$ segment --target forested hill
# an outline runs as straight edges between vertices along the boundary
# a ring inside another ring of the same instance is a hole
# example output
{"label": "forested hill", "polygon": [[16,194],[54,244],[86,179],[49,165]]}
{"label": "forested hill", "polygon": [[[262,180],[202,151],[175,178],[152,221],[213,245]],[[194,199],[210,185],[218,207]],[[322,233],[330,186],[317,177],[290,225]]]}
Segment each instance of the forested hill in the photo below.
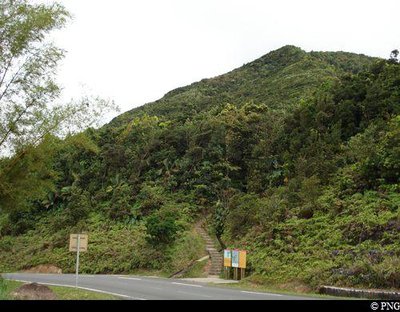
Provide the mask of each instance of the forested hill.
{"label": "forested hill", "polygon": [[[127,112],[98,130],[91,129],[63,140],[48,135],[39,146],[29,150],[2,182],[7,186],[7,192],[0,193],[0,271],[15,271],[41,264],[53,264],[68,272],[74,271],[74,255],[68,252],[69,233],[85,232],[89,234],[89,252],[82,255],[82,271],[88,273],[132,273],[138,270],[156,270],[165,274],[179,271],[194,260],[204,256],[204,246],[193,225],[202,220],[207,219],[208,230],[219,239],[221,246],[248,250],[248,281],[288,289],[316,289],[323,284],[400,289],[400,66],[395,49],[388,60],[341,52],[305,52],[293,46],[286,46],[227,74],[172,91],[159,100]],[[0,166],[6,166],[14,159],[1,159]]]}
{"label": "forested hill", "polygon": [[205,79],[187,86],[179,88],[169,92],[161,99],[127,112],[116,118],[111,124],[122,124],[132,119],[132,117],[144,114],[163,116],[177,120],[184,120],[188,117],[192,117],[202,111],[230,103],[234,105],[242,105],[250,101],[260,104],[264,104],[271,108],[277,108],[289,110],[303,99],[309,98],[313,91],[323,83],[328,83],[335,80],[344,73],[356,73],[368,67],[378,59],[357,54],[344,52],[312,52],[308,53],[297,47],[288,45],[271,52],[256,60],[230,72],[214,78]]}

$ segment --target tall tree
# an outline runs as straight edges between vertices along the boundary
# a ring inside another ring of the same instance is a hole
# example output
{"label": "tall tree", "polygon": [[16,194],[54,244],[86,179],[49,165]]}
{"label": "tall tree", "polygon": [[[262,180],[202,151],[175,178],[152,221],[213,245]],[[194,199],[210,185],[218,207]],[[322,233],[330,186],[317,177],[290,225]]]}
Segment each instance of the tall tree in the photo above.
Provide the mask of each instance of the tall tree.
{"label": "tall tree", "polygon": [[56,83],[54,79],[58,62],[64,57],[64,51],[56,47],[46,39],[49,32],[63,27],[69,18],[69,14],[62,5],[57,3],[49,4],[31,4],[26,0],[0,0],[0,155],[13,153],[24,148],[28,144],[38,144],[46,134],[56,134],[63,133],[73,130],[80,130],[93,124],[97,117],[105,110],[113,107],[113,103],[96,98],[88,98],[68,103],[56,104],[55,100],[59,97],[61,89]]}
{"label": "tall tree", "polygon": [[[43,175],[38,170],[41,166],[27,166],[33,162],[28,160],[32,157],[28,154],[33,152],[33,148],[37,147],[46,142],[45,138],[54,135],[63,135],[79,131],[94,124],[102,114],[111,109],[116,109],[114,103],[98,98],[85,98],[67,103],[57,104],[56,100],[60,95],[61,89],[55,81],[57,65],[64,55],[64,51],[56,47],[47,39],[50,32],[64,27],[70,16],[64,7],[56,2],[51,4],[33,4],[27,0],[0,0],[0,203],[7,192],[8,199],[13,200],[12,194],[18,192],[18,185],[26,185],[26,183],[19,184],[15,179],[15,169],[24,174],[18,175],[20,179],[26,179],[30,181],[31,189],[35,187],[35,178],[39,185]],[[40,157],[35,161],[41,161]]]}

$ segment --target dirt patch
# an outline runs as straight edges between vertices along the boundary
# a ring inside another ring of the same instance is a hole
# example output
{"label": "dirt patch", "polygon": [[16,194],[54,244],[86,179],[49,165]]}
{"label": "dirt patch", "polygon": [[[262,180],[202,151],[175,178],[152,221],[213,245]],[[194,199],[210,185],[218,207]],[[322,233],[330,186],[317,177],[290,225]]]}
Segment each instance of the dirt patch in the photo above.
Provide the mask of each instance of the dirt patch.
{"label": "dirt patch", "polygon": [[14,299],[19,300],[53,300],[57,299],[55,294],[49,287],[35,283],[31,283],[29,284],[25,284],[20,287],[17,289],[11,294]]}
{"label": "dirt patch", "polygon": [[40,273],[57,274],[62,274],[62,270],[59,268],[53,265],[39,265],[26,270],[25,270],[22,272],[29,273]]}
{"label": "dirt patch", "polygon": [[204,270],[203,271],[206,276],[210,275],[209,274],[210,268],[211,270],[211,266],[212,262],[211,264],[211,259],[208,259],[207,263],[204,267]]}

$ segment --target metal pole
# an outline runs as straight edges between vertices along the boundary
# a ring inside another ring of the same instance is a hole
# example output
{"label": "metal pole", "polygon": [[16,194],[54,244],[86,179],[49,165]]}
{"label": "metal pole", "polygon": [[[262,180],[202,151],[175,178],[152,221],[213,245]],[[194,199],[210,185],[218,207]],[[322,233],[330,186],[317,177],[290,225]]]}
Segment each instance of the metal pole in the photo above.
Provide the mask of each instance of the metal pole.
{"label": "metal pole", "polygon": [[80,234],[78,234],[77,241],[77,250],[76,267],[76,289],[78,286],[78,278],[79,266],[79,262],[80,246]]}

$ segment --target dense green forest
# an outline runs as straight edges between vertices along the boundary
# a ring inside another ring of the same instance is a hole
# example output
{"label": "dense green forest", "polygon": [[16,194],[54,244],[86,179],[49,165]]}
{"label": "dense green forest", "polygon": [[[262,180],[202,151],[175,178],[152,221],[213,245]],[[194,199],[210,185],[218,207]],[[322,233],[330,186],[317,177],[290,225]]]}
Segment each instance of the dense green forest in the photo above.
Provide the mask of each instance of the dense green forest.
{"label": "dense green forest", "polygon": [[[140,270],[157,270],[171,274],[203,254],[203,243],[192,227],[199,219],[206,219],[210,231],[225,246],[248,250],[249,280],[255,283],[274,285],[304,285],[312,289],[324,284],[388,288],[400,288],[400,67],[395,50],[388,60],[341,52],[306,52],[297,47],[285,46],[226,74],[171,91],[161,99],[124,113],[100,129],[90,129],[62,140],[50,135],[28,152],[7,174],[9,190],[0,194],[0,271],[15,271],[46,263],[57,265],[67,272],[74,271],[74,255],[67,251],[69,233],[80,231],[89,233],[89,252],[82,254],[82,270],[87,273],[131,273]],[[0,159],[0,168],[7,168],[13,157]],[[40,177],[41,184],[32,185]]]}

